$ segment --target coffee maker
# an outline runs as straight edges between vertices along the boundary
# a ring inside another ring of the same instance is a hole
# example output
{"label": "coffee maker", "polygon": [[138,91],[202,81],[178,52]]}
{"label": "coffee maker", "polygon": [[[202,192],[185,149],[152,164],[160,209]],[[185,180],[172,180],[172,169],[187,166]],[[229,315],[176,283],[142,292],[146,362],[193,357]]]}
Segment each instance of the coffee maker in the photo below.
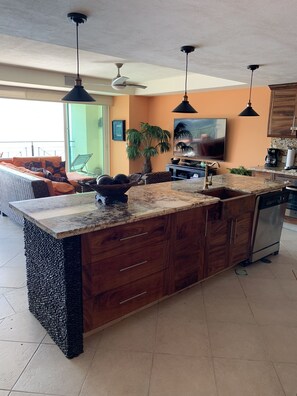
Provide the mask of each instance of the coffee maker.
{"label": "coffee maker", "polygon": [[267,154],[265,158],[265,167],[276,167],[278,164],[279,149],[272,148],[268,148],[267,150]]}

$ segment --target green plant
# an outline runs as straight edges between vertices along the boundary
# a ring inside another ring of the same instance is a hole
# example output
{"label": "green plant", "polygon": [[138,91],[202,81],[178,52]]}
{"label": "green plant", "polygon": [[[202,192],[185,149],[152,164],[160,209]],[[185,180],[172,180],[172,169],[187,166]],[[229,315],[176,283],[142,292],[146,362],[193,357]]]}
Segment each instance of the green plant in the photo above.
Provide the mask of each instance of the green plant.
{"label": "green plant", "polygon": [[147,123],[141,122],[140,125],[140,130],[134,129],[127,129],[127,145],[126,149],[127,155],[129,159],[134,160],[141,157],[144,157],[143,173],[147,173],[152,171],[151,158],[156,156],[160,153],[168,152],[170,149],[170,139],[171,135],[169,131],[163,129],[157,126],[153,126]]}
{"label": "green plant", "polygon": [[247,169],[243,166],[239,166],[238,168],[228,168],[230,171],[230,173],[235,174],[250,176],[252,176],[252,171],[251,171]]}

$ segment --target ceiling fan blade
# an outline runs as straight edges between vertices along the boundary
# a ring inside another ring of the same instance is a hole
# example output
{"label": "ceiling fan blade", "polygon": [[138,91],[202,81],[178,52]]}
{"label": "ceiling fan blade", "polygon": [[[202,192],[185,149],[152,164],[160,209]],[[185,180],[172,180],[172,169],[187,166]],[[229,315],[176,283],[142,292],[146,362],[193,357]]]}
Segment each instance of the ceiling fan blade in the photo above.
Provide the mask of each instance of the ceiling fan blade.
{"label": "ceiling fan blade", "polygon": [[139,84],[129,83],[124,84],[127,86],[132,86],[144,89],[148,88],[147,87],[147,86]]}

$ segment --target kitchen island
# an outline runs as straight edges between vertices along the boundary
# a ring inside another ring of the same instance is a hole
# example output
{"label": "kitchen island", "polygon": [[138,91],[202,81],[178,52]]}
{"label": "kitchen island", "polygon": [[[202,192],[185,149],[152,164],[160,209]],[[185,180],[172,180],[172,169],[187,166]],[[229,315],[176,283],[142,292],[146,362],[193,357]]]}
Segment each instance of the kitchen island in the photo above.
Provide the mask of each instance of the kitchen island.
{"label": "kitchen island", "polygon": [[[191,180],[132,187],[127,193],[129,202],[105,206],[95,201],[95,192],[39,199],[10,203],[13,208],[23,214],[29,305],[30,310],[45,328],[66,356],[72,358],[83,352],[83,334],[89,332],[204,279],[247,258],[255,195],[280,189],[279,183],[234,175],[219,175],[213,177],[213,184],[208,191],[223,186],[246,193],[243,197],[244,201],[229,200],[228,210],[223,211],[218,197],[198,193],[203,189],[203,180]],[[221,249],[228,252],[223,263],[219,254],[219,264],[214,268],[218,246],[212,245],[219,226]],[[230,240],[230,248],[226,249],[225,232]]]}

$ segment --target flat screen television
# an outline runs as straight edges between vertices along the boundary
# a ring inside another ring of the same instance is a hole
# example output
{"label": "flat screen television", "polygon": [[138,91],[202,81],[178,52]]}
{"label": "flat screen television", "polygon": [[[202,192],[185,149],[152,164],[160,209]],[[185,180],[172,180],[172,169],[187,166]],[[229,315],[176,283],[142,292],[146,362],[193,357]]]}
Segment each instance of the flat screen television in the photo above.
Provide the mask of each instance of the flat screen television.
{"label": "flat screen television", "polygon": [[224,118],[203,118],[205,119],[190,118],[192,119],[184,118],[174,119],[174,144],[173,153],[174,157],[193,159],[208,160],[225,160],[226,132],[226,128],[227,120]]}

